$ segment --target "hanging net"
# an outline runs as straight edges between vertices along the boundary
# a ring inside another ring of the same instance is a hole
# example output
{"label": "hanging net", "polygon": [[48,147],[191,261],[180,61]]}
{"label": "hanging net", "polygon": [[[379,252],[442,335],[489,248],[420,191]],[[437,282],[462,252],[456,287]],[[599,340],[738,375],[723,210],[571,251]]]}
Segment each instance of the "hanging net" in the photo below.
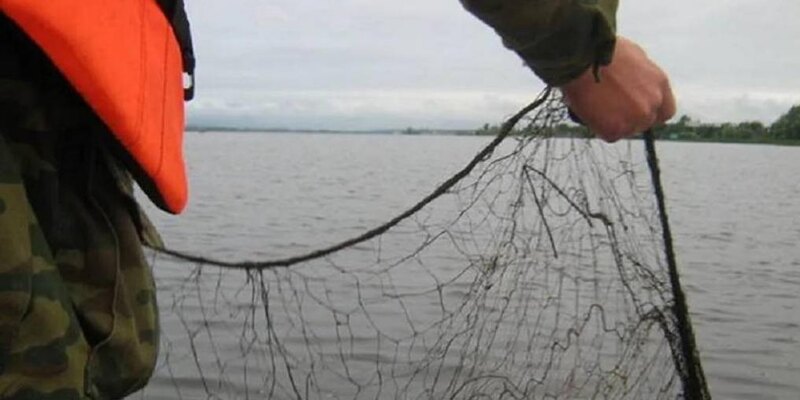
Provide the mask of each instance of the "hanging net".
{"label": "hanging net", "polygon": [[341,244],[291,258],[260,262],[224,262],[164,249],[151,255],[154,268],[182,277],[159,291],[162,316],[161,360],[145,398],[300,399],[709,399],[671,251],[665,213],[659,209],[660,191],[653,148],[649,166],[641,140],[609,147],[592,139],[564,136],[565,108],[549,90],[501,127],[499,134],[480,154],[416,205],[385,224]]}

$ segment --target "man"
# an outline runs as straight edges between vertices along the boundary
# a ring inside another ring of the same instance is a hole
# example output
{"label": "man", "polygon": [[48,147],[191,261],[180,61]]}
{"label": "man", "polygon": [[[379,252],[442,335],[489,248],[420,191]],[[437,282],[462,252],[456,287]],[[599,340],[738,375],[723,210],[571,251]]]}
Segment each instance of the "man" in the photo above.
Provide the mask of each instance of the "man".
{"label": "man", "polygon": [[[158,245],[160,241],[131,196],[131,174],[155,203],[169,212],[180,213],[188,197],[181,148],[183,118],[181,72],[193,64],[181,1],[159,0],[49,0],[47,6],[27,0],[0,0],[0,245],[0,399],[107,399],[124,397],[145,385],[154,367],[159,339],[155,287],[140,244]],[[668,119],[674,112],[674,102],[666,77],[634,43],[614,36],[615,0],[461,0],[464,7],[498,31],[506,46],[517,52],[545,82],[561,88],[574,112],[601,137],[611,142]]]}
{"label": "man", "polygon": [[177,39],[186,30],[180,1],[129,0],[110,2],[103,0],[54,0],[44,3],[25,0],[4,0],[0,2],[0,244],[0,398],[69,400],[122,398],[145,386],[153,370],[159,343],[158,311],[152,274],[142,252],[142,244],[159,245],[159,239],[131,196],[132,173],[158,206],[175,213],[182,209],[187,196],[180,142],[183,131],[183,99],[182,70],[192,64],[186,42]]}

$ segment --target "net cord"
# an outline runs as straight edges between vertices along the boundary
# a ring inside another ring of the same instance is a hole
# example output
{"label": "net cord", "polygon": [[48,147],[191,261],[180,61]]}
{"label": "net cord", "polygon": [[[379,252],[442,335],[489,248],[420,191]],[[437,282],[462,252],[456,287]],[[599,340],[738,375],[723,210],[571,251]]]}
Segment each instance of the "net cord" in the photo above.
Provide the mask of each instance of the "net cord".
{"label": "net cord", "polygon": [[671,230],[666,205],[654,135],[652,130],[647,130],[643,135],[647,159],[654,191],[657,202],[659,217],[662,229],[662,236],[664,243],[664,249],[673,296],[673,313],[676,319],[680,342],[681,355],[684,359],[682,364],[680,360],[674,359],[678,371],[685,371],[686,376],[682,377],[684,389],[684,398],[688,400],[707,400],[711,399],[697,348],[685,294],[682,288],[678,271]]}
{"label": "net cord", "polygon": [[[180,260],[230,269],[262,271],[268,269],[289,267],[301,263],[326,257],[337,252],[380,236],[419,211],[432,202],[446,193],[474,170],[477,165],[489,158],[494,151],[511,133],[520,120],[541,106],[549,99],[552,89],[547,88],[532,102],[504,122],[495,138],[473,157],[468,164],[437,187],[428,195],[417,203],[388,221],[361,234],[333,245],[291,257],[260,261],[240,261],[234,262],[205,257],[163,247],[150,247],[155,251]],[[673,297],[673,312],[675,316],[679,341],[679,353],[673,357],[677,370],[683,372],[681,378],[683,382],[684,398],[688,400],[711,400],[696,344],[685,295],[680,282],[670,225],[665,200],[653,130],[648,130],[643,135],[647,159],[653,188],[656,199],[664,244],[664,250]]]}
{"label": "net cord", "polygon": [[478,164],[489,158],[496,148],[508,137],[520,120],[543,104],[549,99],[552,88],[548,87],[531,103],[504,122],[495,138],[471,159],[467,165],[440,185],[427,196],[411,207],[385,223],[365,232],[360,235],[330,246],[292,257],[261,261],[241,261],[233,262],[210,258],[162,247],[150,247],[155,251],[188,262],[205,264],[222,268],[242,270],[262,270],[274,268],[287,267],[301,263],[323,258],[342,250],[375,238],[381,235],[413,215],[438,198],[445,194],[459,182],[470,174]]}

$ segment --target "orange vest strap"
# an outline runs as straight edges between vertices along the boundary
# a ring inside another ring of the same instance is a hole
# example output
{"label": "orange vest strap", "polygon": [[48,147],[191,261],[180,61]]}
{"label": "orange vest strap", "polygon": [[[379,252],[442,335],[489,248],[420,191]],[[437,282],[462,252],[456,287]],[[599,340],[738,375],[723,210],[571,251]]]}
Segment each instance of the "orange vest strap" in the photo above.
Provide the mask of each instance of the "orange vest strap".
{"label": "orange vest strap", "polygon": [[117,141],[134,161],[134,175],[150,198],[161,208],[173,213],[179,213],[184,209],[189,195],[182,150],[184,115],[181,51],[169,22],[155,0],[49,0],[45,2],[26,0],[0,0],[0,10],[13,20],[40,47],[110,129]]}

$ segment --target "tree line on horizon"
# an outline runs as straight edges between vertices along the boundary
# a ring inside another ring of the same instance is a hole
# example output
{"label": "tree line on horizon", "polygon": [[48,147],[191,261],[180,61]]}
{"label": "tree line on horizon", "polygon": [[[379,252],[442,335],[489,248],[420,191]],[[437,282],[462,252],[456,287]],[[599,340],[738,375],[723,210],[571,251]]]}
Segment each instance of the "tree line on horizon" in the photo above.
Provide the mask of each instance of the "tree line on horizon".
{"label": "tree line on horizon", "polygon": [[768,126],[758,121],[749,121],[737,123],[728,122],[717,124],[702,123],[694,120],[684,114],[676,122],[666,124],[655,131],[660,138],[668,140],[681,140],[745,142],[767,142],[800,141],[800,105],[795,105],[782,115],[775,122]]}
{"label": "tree line on horizon", "polygon": [[[750,142],[759,143],[782,142],[800,142],[800,105],[795,105],[782,115],[775,122],[768,126],[759,121],[751,121],[736,123],[703,123],[683,114],[676,122],[668,123],[658,128],[654,132],[659,139],[667,140],[730,142]],[[573,137],[590,136],[585,127],[574,124],[563,123],[554,128],[553,136]],[[475,133],[479,135],[492,135],[498,133],[499,127],[494,125],[486,124]],[[524,134],[524,131],[518,131],[517,134]]]}

